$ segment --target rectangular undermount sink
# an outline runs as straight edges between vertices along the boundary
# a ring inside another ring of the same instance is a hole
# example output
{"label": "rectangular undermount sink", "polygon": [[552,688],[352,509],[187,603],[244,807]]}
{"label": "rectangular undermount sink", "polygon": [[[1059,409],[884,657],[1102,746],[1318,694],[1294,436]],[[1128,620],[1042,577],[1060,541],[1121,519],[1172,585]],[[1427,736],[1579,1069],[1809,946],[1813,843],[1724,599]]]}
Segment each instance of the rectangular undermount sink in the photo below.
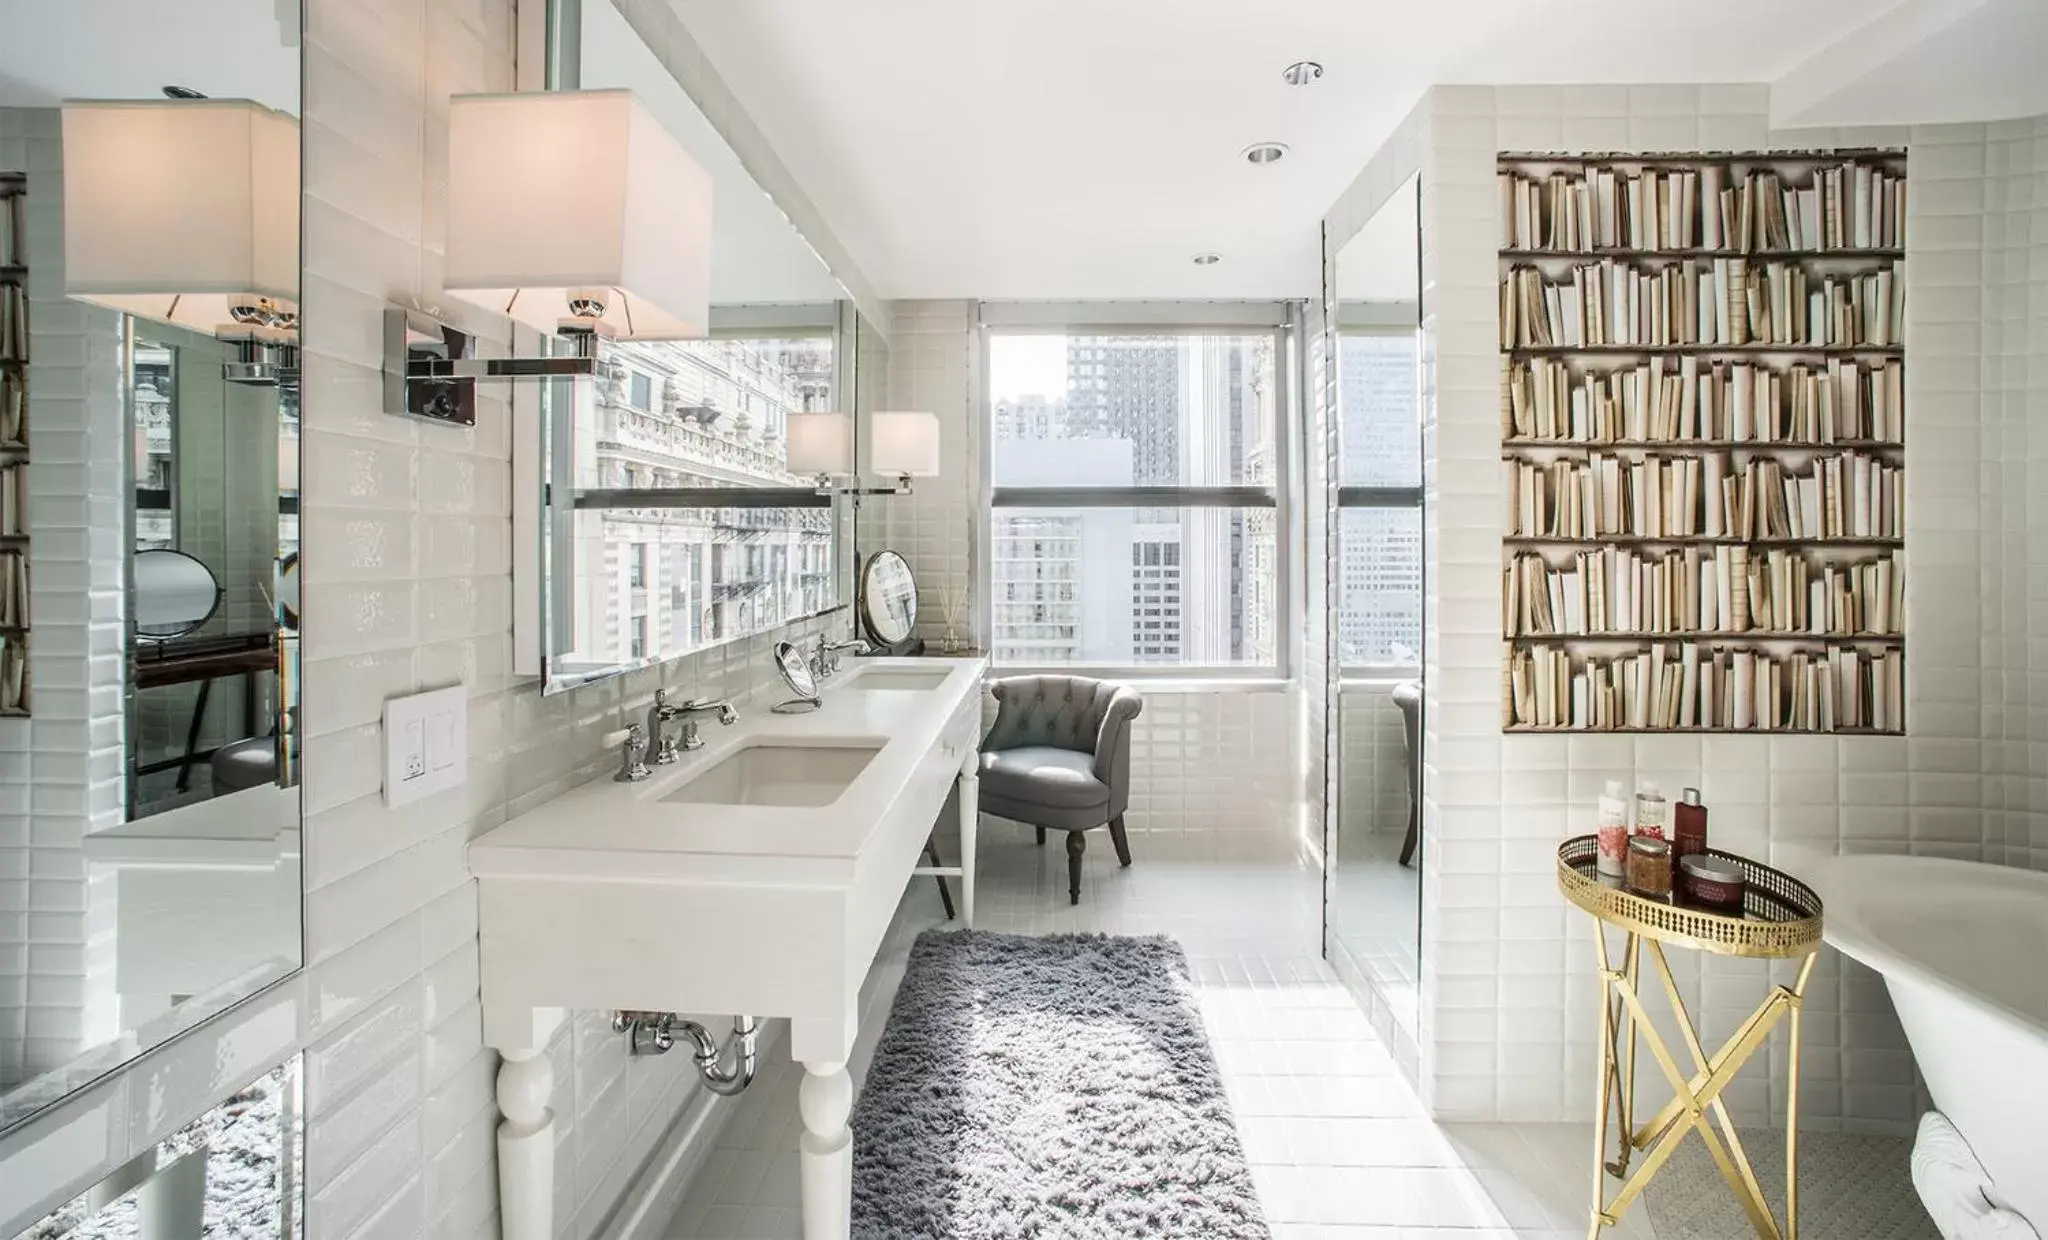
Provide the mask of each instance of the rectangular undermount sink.
{"label": "rectangular undermount sink", "polygon": [[834,804],[887,742],[879,737],[832,740],[777,741],[766,739],[747,743],[725,755],[677,789],[660,799],[665,802],[716,805],[740,805],[803,808]]}
{"label": "rectangular undermount sink", "polygon": [[859,691],[897,691],[924,692],[938,689],[950,675],[947,671],[910,669],[870,668],[859,671],[842,686],[847,689]]}

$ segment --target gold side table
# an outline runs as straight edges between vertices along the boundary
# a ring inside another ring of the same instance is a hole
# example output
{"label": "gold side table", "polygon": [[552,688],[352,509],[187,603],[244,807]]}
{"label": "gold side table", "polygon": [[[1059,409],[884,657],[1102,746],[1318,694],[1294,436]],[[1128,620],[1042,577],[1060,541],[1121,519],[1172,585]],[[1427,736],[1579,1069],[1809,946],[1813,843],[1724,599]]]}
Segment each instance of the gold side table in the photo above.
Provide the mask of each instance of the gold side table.
{"label": "gold side table", "polygon": [[[1742,868],[1747,884],[1743,916],[1633,894],[1597,874],[1597,839],[1590,835],[1568,839],[1558,849],[1557,880],[1566,899],[1593,916],[1601,981],[1602,1056],[1590,1240],[1617,1222],[1637,1200],[1690,1132],[1698,1132],[1759,1236],[1769,1240],[1797,1240],[1797,1136],[1801,1014],[1805,990],[1822,940],[1822,904],[1811,888],[1776,869],[1730,853],[1713,854]],[[1720,1095],[1782,1020],[1789,1024],[1790,1042],[1786,1137],[1786,1209],[1783,1225],[1774,1217]],[[1733,1036],[1709,1056],[1676,986],[1665,952],[1665,945],[1757,960],[1803,958],[1792,986],[1775,986]],[[1671,1004],[1693,1068],[1685,1071],[1647,1014],[1640,986],[1645,953]],[[1674,1098],[1638,1128],[1633,1121],[1638,1045],[1646,1045],[1674,1092]],[[1627,935],[1619,957],[1610,954],[1606,931],[1611,926]],[[1607,1159],[1611,1132],[1618,1135],[1616,1159]],[[1622,1182],[1609,1198],[1609,1175]],[[1631,1172],[1632,1157],[1645,1155]]]}

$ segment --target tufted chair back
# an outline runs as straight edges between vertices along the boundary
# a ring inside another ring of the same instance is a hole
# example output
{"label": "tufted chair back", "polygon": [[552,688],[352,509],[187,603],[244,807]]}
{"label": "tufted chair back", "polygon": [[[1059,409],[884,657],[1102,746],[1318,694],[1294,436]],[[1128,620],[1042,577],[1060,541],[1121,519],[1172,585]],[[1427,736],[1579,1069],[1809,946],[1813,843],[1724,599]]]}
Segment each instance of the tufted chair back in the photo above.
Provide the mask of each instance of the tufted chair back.
{"label": "tufted chair back", "polygon": [[990,684],[999,712],[981,747],[985,753],[1034,746],[1046,746],[1093,754],[1095,775],[1112,790],[1114,812],[1121,813],[1129,794],[1129,723],[1142,712],[1142,699],[1134,687],[1077,676],[1034,675],[1000,679]]}

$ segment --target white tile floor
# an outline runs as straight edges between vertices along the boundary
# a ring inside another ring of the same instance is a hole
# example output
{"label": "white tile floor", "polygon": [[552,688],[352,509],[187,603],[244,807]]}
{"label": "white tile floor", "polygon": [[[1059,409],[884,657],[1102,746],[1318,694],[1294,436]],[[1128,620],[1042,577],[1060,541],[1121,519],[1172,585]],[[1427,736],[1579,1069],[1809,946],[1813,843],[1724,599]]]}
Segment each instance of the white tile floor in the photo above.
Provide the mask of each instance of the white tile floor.
{"label": "white tile floor", "polygon": [[[1065,855],[1057,840],[1035,849],[1029,831],[993,821],[983,828],[978,928],[1015,933],[1082,931],[1171,934],[1184,945],[1201,985],[1204,1017],[1275,1240],[1400,1240],[1445,1234],[1464,1240],[1558,1240],[1585,1235],[1590,1129],[1564,1125],[1437,1125],[1428,1118],[1358,1009],[1317,954],[1321,894],[1316,872],[1278,846],[1255,847],[1175,837],[1132,837],[1136,865],[1120,872],[1108,847],[1091,849],[1079,907],[1067,904]],[[726,1126],[668,1232],[673,1240],[798,1237],[796,1092],[801,1073],[778,1047]],[[864,992],[865,1014],[852,1072],[863,1077],[916,933],[944,921],[934,885],[922,879],[909,891]],[[1627,1240],[1652,1237],[1638,1210],[1612,1235]]]}

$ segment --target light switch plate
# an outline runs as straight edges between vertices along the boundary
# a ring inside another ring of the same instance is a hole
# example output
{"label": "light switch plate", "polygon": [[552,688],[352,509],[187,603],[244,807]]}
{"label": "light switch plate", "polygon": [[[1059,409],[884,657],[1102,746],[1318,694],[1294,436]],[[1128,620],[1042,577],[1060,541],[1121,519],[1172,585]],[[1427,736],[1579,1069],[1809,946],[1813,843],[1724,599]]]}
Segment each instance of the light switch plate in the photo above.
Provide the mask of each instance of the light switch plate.
{"label": "light switch plate", "polygon": [[383,717],[384,761],[383,793],[386,805],[392,808],[462,784],[467,776],[467,688],[459,685],[385,701]]}

